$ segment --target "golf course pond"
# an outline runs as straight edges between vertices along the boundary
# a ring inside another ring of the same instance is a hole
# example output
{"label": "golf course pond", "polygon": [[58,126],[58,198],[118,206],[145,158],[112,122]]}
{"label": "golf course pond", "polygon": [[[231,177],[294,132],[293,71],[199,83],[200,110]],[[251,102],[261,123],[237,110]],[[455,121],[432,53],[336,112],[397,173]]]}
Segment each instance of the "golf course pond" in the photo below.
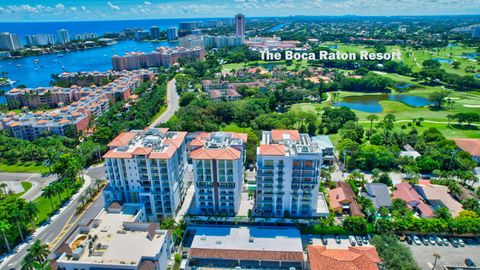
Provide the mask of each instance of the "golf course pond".
{"label": "golf course pond", "polygon": [[432,103],[426,98],[417,96],[401,94],[376,94],[374,95],[350,96],[344,97],[342,101],[334,103],[336,107],[337,106],[342,107],[347,107],[351,109],[369,113],[380,113],[384,110],[380,102],[385,100],[396,101],[404,103],[410,106],[416,107],[420,107],[425,106]]}

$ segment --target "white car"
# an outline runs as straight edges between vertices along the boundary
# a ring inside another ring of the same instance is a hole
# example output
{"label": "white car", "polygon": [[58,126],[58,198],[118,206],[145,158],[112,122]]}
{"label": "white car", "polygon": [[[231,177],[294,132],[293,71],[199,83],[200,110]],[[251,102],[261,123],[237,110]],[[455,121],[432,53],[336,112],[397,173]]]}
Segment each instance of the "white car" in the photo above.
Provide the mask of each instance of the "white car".
{"label": "white car", "polygon": [[421,245],[421,243],[422,243],[420,239],[417,235],[413,235],[412,238],[413,238],[413,242],[417,245]]}

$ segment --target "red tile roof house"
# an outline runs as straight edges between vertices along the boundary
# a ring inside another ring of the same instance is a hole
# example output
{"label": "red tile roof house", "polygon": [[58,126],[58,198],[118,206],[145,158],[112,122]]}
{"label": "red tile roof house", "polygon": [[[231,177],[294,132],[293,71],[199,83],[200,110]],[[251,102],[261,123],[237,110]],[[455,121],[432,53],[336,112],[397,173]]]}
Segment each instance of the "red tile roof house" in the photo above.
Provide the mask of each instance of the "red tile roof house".
{"label": "red tile roof house", "polygon": [[469,153],[476,162],[480,165],[480,139],[473,139],[455,138],[457,139],[452,139],[457,145],[460,149],[464,151]]}
{"label": "red tile roof house", "polygon": [[337,183],[338,187],[329,191],[329,204],[333,211],[338,214],[348,213],[354,216],[364,216],[361,210],[361,206],[356,202],[356,196],[353,191],[350,185],[344,182],[340,181]]}
{"label": "red tile roof house", "polygon": [[381,261],[379,255],[374,247],[350,247],[347,249],[332,249],[321,246],[308,246],[308,255],[311,270],[376,270],[380,268],[378,266]]}
{"label": "red tile roof house", "polygon": [[422,218],[429,218],[434,216],[433,210],[423,201],[421,197],[411,185],[407,182],[403,182],[396,185],[396,189],[392,194],[393,199],[400,199],[406,202],[408,207],[417,211]]}

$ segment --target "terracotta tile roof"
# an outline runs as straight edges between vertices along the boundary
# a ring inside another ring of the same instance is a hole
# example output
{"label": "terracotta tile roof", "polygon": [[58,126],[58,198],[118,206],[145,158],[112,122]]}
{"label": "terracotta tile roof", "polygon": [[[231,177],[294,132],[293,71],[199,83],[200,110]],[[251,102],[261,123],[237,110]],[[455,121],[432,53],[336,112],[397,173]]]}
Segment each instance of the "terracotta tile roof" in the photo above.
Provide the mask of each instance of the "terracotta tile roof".
{"label": "terracotta tile roof", "polygon": [[293,140],[296,141],[300,140],[300,135],[298,130],[272,130],[271,132],[272,140],[277,141],[281,141],[285,139]]}
{"label": "terracotta tile roof", "polygon": [[123,209],[122,208],[122,206],[117,201],[113,201],[108,207],[108,209],[119,210]]}
{"label": "terracotta tile roof", "polygon": [[189,253],[190,257],[195,258],[209,258],[228,259],[251,260],[259,260],[266,261],[264,260],[279,261],[299,261],[303,262],[303,252],[281,251],[270,251],[248,250],[221,249],[192,248],[191,248]]}
{"label": "terracotta tile roof", "polygon": [[130,132],[124,132],[119,135],[107,145],[110,147],[114,147],[125,146],[137,135],[137,132],[132,132],[132,131]]}
{"label": "terracotta tile roof", "polygon": [[132,154],[127,152],[121,152],[113,150],[109,150],[105,155],[104,153],[103,158],[132,158]]}
{"label": "terracotta tile roof", "polygon": [[241,155],[240,151],[234,148],[230,147],[228,148],[220,149],[204,148],[200,148],[195,150],[190,153],[190,157],[193,159],[198,160],[209,160],[213,159],[218,160],[234,160],[238,159],[242,156]]}
{"label": "terracotta tile roof", "polygon": [[427,203],[422,202],[416,206],[417,210],[421,213],[423,217],[428,218],[432,217],[434,216],[434,212],[431,207],[426,204]]}
{"label": "terracotta tile roof", "polygon": [[347,249],[328,249],[323,246],[309,246],[307,247],[311,270],[379,270],[378,265],[381,261],[374,247],[350,247]]}
{"label": "terracotta tile roof", "polygon": [[17,122],[11,122],[13,123],[9,123],[8,126],[11,127],[15,127],[21,125]]}
{"label": "terracotta tile roof", "polygon": [[281,144],[271,144],[267,145],[263,144],[259,146],[259,151],[260,155],[275,156],[284,156],[285,154],[285,146]]}
{"label": "terracotta tile roof", "polygon": [[456,139],[452,139],[457,145],[458,147],[464,151],[469,153],[473,156],[480,156],[480,139],[474,139],[458,138],[454,138]]}
{"label": "terracotta tile roof", "polygon": [[148,155],[152,152],[152,148],[150,147],[138,147],[131,153],[134,155]]}
{"label": "terracotta tile roof", "polygon": [[350,185],[342,181],[340,181],[337,183],[339,187],[329,190],[329,201],[330,207],[334,209],[343,208],[342,204],[348,204],[350,211],[351,215],[356,216],[363,216],[360,205],[356,202],[356,196],[352,189]]}
{"label": "terracotta tile roof", "polygon": [[393,198],[401,199],[408,203],[414,202],[418,203],[422,201],[421,197],[415,190],[408,182],[403,182],[396,185],[394,186],[398,189],[394,191],[393,192]]}

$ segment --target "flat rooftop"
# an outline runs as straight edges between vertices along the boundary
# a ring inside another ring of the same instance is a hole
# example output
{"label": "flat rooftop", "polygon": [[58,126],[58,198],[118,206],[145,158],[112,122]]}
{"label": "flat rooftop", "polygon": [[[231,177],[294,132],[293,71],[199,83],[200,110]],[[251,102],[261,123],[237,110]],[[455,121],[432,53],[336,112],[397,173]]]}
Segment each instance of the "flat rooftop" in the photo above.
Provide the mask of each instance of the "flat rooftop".
{"label": "flat rooftop", "polygon": [[156,258],[160,251],[167,235],[167,231],[162,230],[158,230],[158,224],[136,222],[136,214],[128,209],[128,213],[110,213],[104,210],[97,217],[93,222],[92,228],[88,232],[75,235],[68,244],[72,250],[72,256],[67,256],[63,254],[58,261],[60,264],[65,263],[84,263],[114,265],[136,265],[140,263],[143,257],[147,257]]}
{"label": "flat rooftop", "polygon": [[189,227],[187,230],[196,231],[191,248],[206,249],[223,249],[240,250],[263,251],[301,252],[303,253],[300,233],[296,228],[282,227],[228,227],[216,226],[214,227]]}

